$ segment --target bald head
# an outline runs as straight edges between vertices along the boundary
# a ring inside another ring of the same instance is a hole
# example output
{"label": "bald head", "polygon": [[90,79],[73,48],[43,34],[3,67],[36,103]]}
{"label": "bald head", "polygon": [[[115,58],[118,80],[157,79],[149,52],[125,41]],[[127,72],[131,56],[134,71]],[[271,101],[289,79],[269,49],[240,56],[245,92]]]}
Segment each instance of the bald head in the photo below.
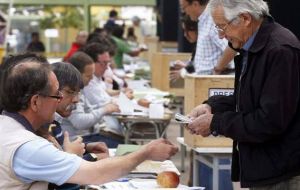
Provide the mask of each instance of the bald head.
{"label": "bald head", "polygon": [[85,46],[88,36],[88,32],[84,31],[81,31],[77,34],[76,39],[76,43],[78,43],[78,44],[83,46],[84,44]]}

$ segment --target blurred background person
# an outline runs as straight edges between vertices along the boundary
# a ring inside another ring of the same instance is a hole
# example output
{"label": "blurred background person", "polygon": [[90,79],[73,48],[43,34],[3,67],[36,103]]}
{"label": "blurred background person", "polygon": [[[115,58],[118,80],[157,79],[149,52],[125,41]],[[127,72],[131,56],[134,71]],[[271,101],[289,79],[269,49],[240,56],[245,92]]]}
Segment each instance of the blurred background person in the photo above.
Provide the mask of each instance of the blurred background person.
{"label": "blurred background person", "polygon": [[105,28],[109,34],[113,29],[115,26],[119,26],[116,23],[116,21],[118,17],[118,12],[115,10],[111,10],[109,13],[109,18],[105,24],[104,26],[104,30]]}
{"label": "blurred background person", "polygon": [[46,52],[45,51],[45,47],[43,43],[43,42],[40,41],[40,37],[38,32],[33,32],[31,35],[31,41],[28,45],[26,49],[27,52],[42,53]]}
{"label": "blurred background person", "polygon": [[196,49],[197,38],[198,34],[197,30],[198,26],[198,22],[196,21],[191,20],[189,16],[188,15],[184,15],[181,20],[181,25],[184,32],[184,35],[188,42],[192,44],[193,48],[193,49],[190,61],[184,62],[179,60],[174,63],[174,65],[172,65],[170,73],[170,79],[171,81],[175,81],[180,78],[185,78],[183,77],[187,74],[185,73],[194,73],[195,71],[194,64],[194,60]]}
{"label": "blurred background person", "polygon": [[77,34],[75,42],[73,42],[71,46],[69,51],[68,51],[66,55],[63,59],[65,61],[66,61],[77,51],[85,45],[88,37],[88,32],[84,31],[81,31]]}

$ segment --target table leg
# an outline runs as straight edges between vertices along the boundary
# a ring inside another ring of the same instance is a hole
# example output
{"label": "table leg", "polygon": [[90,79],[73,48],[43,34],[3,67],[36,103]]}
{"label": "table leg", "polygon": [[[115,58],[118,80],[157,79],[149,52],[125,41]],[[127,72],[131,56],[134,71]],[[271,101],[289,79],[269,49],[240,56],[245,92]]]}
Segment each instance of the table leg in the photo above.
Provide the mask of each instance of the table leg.
{"label": "table leg", "polygon": [[185,170],[185,162],[186,148],[184,145],[181,145],[180,152],[181,150],[181,172],[184,172]]}
{"label": "table leg", "polygon": [[212,167],[213,171],[213,190],[219,190],[219,159],[215,157],[213,157],[213,169]]}
{"label": "table leg", "polygon": [[[199,186],[199,170],[198,172],[199,166],[199,162],[197,158],[198,156],[197,157],[197,152],[194,151],[193,162],[193,186]],[[193,151],[192,149],[191,151]]]}

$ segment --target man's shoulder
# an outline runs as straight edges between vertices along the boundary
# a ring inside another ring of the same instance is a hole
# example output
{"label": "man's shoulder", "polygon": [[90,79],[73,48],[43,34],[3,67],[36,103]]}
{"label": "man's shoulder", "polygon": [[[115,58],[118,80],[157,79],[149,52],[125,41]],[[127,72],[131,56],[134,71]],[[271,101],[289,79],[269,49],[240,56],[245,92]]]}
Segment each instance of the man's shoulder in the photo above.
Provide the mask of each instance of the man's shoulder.
{"label": "man's shoulder", "polygon": [[298,39],[291,31],[284,27],[279,24],[275,23],[274,24],[274,28],[273,32],[270,33],[270,42],[273,42],[274,45],[283,46],[289,46],[300,50],[300,43]]}

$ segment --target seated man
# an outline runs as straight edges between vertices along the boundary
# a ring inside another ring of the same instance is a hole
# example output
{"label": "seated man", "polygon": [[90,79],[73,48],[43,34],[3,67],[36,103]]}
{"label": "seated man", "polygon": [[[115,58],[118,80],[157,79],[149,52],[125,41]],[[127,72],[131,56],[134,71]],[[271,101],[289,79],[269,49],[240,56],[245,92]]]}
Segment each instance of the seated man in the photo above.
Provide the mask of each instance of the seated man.
{"label": "seated man", "polygon": [[[98,107],[102,107],[107,104],[115,100],[107,93],[105,81],[103,80],[103,76],[108,67],[109,63],[112,61],[107,48],[99,43],[91,43],[86,46],[83,51],[92,58],[95,65],[95,70],[91,80],[88,85],[84,87],[83,92],[88,100],[93,106]],[[105,116],[103,118],[105,122],[107,131],[120,135],[123,135],[123,130],[121,126],[116,118],[112,116]]]}
{"label": "seated man", "polygon": [[[114,112],[119,112],[118,106],[116,104],[110,103],[105,104],[103,107],[91,105],[86,97],[86,93],[82,90],[80,95],[80,99],[75,108],[69,117],[62,120],[62,126],[64,130],[69,132],[71,136],[83,135],[84,142],[94,142],[103,141],[107,144],[109,148],[116,148],[118,144],[122,143],[124,142],[120,140],[116,140],[109,138],[104,138],[97,133],[93,134],[92,130],[95,125],[103,122],[107,116],[104,115]],[[76,52],[69,60],[70,63],[78,69],[81,74],[82,79],[83,83],[83,86],[87,86],[92,78],[94,73],[95,65],[93,60],[86,54],[82,52]],[[114,126],[118,126],[115,130],[119,130],[119,125],[108,125],[113,130],[114,130]]]}
{"label": "seated man", "polygon": [[47,63],[46,59],[32,55],[18,55],[8,58],[6,61],[13,64],[7,70],[1,78],[0,96],[4,111],[0,118],[0,189],[33,189],[46,190],[49,182],[59,185],[64,183],[91,184],[102,184],[118,178],[128,173],[144,160],[164,160],[176,153],[178,149],[167,140],[159,139],[151,142],[135,152],[121,157],[110,158],[94,162],[86,161],[74,154],[70,154],[62,151],[57,148],[51,143],[45,139],[36,135],[36,132],[44,125],[53,121],[55,112],[59,103],[63,97],[59,89],[59,84],[55,75]]}
{"label": "seated man", "polygon": [[[108,140],[107,137],[103,137],[102,142],[87,143],[84,147],[82,144],[82,138],[78,137],[75,141],[71,142],[69,138],[68,132],[62,133],[60,123],[64,117],[65,118],[71,115],[71,111],[75,108],[75,104],[79,102],[79,92],[82,85],[82,81],[80,72],[71,64],[67,63],[58,62],[51,65],[53,71],[58,79],[60,91],[62,92],[64,98],[59,102],[55,115],[55,121],[46,128],[45,129],[51,134],[44,133],[46,138],[51,142],[56,144],[61,150],[63,146],[63,150],[70,153],[74,153],[80,156],[83,156],[84,159],[90,161],[94,161],[109,157],[108,156],[108,149],[104,141]],[[62,186],[58,186],[51,184],[48,189],[56,189],[56,190],[69,188],[67,189],[80,190],[80,186],[76,184],[63,184]],[[50,137],[56,137],[54,139]],[[58,141],[59,145],[57,145]]]}

